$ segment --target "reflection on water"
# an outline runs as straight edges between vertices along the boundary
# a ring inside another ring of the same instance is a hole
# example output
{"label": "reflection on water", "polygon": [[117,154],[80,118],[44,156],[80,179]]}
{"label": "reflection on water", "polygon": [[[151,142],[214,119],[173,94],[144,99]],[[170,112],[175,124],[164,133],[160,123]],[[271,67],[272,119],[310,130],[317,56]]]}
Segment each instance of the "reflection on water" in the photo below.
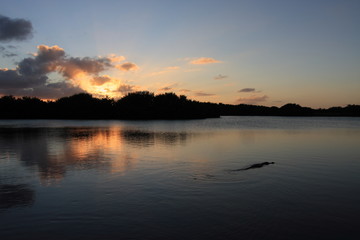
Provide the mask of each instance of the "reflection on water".
{"label": "reflection on water", "polygon": [[29,188],[30,187],[25,184],[19,184],[15,185],[7,184],[4,184],[0,185],[0,208],[8,208],[20,206],[27,206],[32,204],[34,200],[35,194],[33,190]]}
{"label": "reflection on water", "polygon": [[[360,121],[355,119],[295,118],[290,118],[230,117],[229,118],[193,121],[117,121],[0,121],[0,239],[9,239],[200,239],[355,239],[360,208],[360,191],[358,187],[360,180]],[[265,162],[276,162],[262,167],[256,167]],[[255,166],[249,171],[230,171],[249,168]]]}
{"label": "reflection on water", "polygon": [[140,147],[145,147],[154,145],[155,143],[158,144],[170,145],[185,144],[188,134],[185,132],[148,132],[137,130],[126,130],[120,132],[121,137],[128,143],[135,146]]}
{"label": "reflection on water", "polygon": [[136,152],[128,151],[122,151],[125,145],[129,145],[136,148],[140,148],[154,146],[155,144],[168,146],[175,145],[184,145],[188,136],[187,132],[157,132],[143,131],[136,129],[123,129],[119,127],[107,128],[96,128],[86,127],[74,128],[68,127],[66,128],[0,128],[0,145],[5,152],[1,152],[3,156],[10,152],[26,166],[30,167],[37,166],[42,183],[51,183],[51,180],[61,180],[69,167],[81,170],[96,168],[109,168],[113,172],[124,172],[133,168],[136,164]]}

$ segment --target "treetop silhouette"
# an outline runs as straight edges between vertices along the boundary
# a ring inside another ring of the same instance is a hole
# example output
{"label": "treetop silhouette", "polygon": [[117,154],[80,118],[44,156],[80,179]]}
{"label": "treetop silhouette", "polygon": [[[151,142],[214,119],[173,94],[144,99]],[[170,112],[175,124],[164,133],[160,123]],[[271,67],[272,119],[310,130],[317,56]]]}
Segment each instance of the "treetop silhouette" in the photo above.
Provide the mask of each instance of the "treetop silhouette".
{"label": "treetop silhouette", "polygon": [[0,98],[0,118],[3,119],[194,119],[218,117],[227,115],[242,116],[248,115],[255,116],[360,116],[360,105],[349,105],[345,107],[334,107],[327,109],[314,109],[307,107],[303,107],[297,104],[292,103],[286,104],[279,108],[244,104],[234,105],[218,103],[200,102],[188,99],[184,94],[179,96],[172,92],[155,95],[156,94],[146,91],[129,93],[119,100],[115,100],[111,98],[96,98],[87,93],[81,93],[51,101],[44,101],[35,97],[24,97],[16,98],[13,96],[4,96]]}

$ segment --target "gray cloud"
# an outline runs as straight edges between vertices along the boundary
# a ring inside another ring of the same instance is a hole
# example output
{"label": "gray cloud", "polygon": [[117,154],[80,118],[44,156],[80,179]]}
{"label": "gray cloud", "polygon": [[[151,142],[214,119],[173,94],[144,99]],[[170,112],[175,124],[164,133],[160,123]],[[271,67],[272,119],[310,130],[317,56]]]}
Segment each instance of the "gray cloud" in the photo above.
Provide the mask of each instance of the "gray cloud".
{"label": "gray cloud", "polygon": [[139,68],[136,64],[129,62],[127,62],[116,66],[116,68],[118,68],[120,70],[124,71],[137,70]]}
{"label": "gray cloud", "polygon": [[33,28],[31,22],[27,20],[23,19],[12,19],[8,17],[0,15],[0,41],[9,41],[14,40],[19,41],[27,39],[31,37],[32,35]]}
{"label": "gray cloud", "polygon": [[215,80],[221,80],[227,78],[228,78],[228,76],[220,74],[214,77]]}
{"label": "gray cloud", "polygon": [[123,84],[119,86],[118,91],[125,95],[126,94],[130,92],[136,91],[135,90],[136,87],[132,85],[124,84]]}
{"label": "gray cloud", "polygon": [[0,46],[0,53],[2,57],[12,57],[17,56],[17,54],[12,52],[11,52],[4,47],[2,46]]}
{"label": "gray cloud", "polygon": [[22,96],[37,97],[45,99],[52,99],[61,98],[61,97],[73,95],[77,93],[85,92],[84,90],[78,87],[74,86],[70,83],[64,82],[59,82],[57,83],[53,83],[30,88],[16,88],[4,89],[0,89],[0,93],[2,94],[9,95]]}
{"label": "gray cloud", "polygon": [[244,88],[238,91],[239,92],[255,92],[255,88]]}
{"label": "gray cloud", "polygon": [[195,95],[198,96],[215,96],[215,94],[209,93],[205,93],[201,91],[199,92],[195,92]]}
{"label": "gray cloud", "polygon": [[160,91],[168,91],[173,90],[179,85],[177,83],[173,83],[175,84],[168,85],[157,90]]}
{"label": "gray cloud", "polygon": [[18,56],[18,54],[12,53],[5,53],[4,52],[3,57],[13,57]]}
{"label": "gray cloud", "polygon": [[76,86],[74,86],[69,82],[64,81],[56,83],[47,83],[48,77],[44,74],[37,74],[41,71],[39,71],[35,75],[33,71],[28,75],[21,74],[18,70],[0,69],[0,94],[8,95],[23,96],[31,96],[49,99],[60,98],[60,97],[72,95],[81,92],[85,91]]}
{"label": "gray cloud", "polygon": [[80,58],[75,58],[71,57],[73,58],[65,59],[60,65],[60,71],[63,75],[65,77],[69,79],[73,78],[77,75],[81,73],[93,74],[97,74],[111,67],[112,67],[110,58],[92,58],[88,57]]}
{"label": "gray cloud", "polygon": [[48,99],[60,98],[66,96],[70,96],[79,93],[85,92],[84,90],[76,86],[73,86],[71,83],[67,82],[58,82],[56,83],[52,83],[45,85],[43,85],[39,87],[33,88],[26,94],[22,94],[20,95],[33,96]]}
{"label": "gray cloud", "polygon": [[61,47],[55,46],[50,47],[45,45],[40,45],[37,52],[34,57],[24,58],[18,65],[18,70],[20,74],[28,76],[38,75],[42,75],[47,74],[51,72],[58,72],[68,79],[73,79],[79,74],[83,73],[92,75],[96,75],[103,71],[108,69],[114,67],[111,63],[111,59],[106,57],[100,58],[93,58],[87,57],[81,58],[67,57],[65,52]]}
{"label": "gray cloud", "polygon": [[25,76],[29,76],[44,75],[56,71],[57,67],[62,64],[61,63],[65,57],[65,53],[63,49],[57,46],[53,46],[51,47],[43,45],[38,46],[38,51],[33,59],[33,57],[26,58],[19,62],[18,66],[18,70],[21,75]]}
{"label": "gray cloud", "polygon": [[160,88],[159,91],[169,91],[173,89],[170,87],[162,87],[164,88]]}
{"label": "gray cloud", "polygon": [[34,87],[45,84],[47,80],[47,76],[42,75],[34,76],[25,76],[21,74],[16,70],[2,69],[0,69],[0,89],[6,89],[23,88],[27,88]]}

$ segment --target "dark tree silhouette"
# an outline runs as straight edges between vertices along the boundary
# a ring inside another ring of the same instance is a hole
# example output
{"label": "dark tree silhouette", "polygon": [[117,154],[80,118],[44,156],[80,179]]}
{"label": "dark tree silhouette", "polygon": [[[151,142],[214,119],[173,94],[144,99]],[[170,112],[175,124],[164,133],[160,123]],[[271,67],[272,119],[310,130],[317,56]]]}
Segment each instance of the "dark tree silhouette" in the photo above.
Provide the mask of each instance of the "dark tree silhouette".
{"label": "dark tree silhouette", "polygon": [[241,104],[237,105],[209,103],[201,102],[190,100],[184,95],[179,96],[174,93],[165,93],[157,95],[147,91],[141,91],[139,92],[133,92],[116,101],[111,98],[94,98],[91,94],[85,93],[81,93],[66,97],[61,98],[53,102],[50,101],[46,102],[34,97],[28,97],[16,98],[13,96],[4,96],[0,98],[0,118],[5,119],[32,119],[36,118],[47,119],[194,119],[216,117],[229,115],[240,116],[348,116],[360,116],[360,105],[349,105],[345,107],[334,107],[327,109],[313,109],[292,103],[287,104],[281,107],[271,107]]}

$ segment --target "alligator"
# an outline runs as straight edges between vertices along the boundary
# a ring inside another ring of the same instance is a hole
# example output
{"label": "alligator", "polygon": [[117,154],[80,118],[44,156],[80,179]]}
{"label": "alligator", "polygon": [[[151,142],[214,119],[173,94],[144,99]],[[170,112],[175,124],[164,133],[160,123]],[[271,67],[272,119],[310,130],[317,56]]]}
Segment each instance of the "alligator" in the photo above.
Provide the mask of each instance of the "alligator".
{"label": "alligator", "polygon": [[241,171],[253,169],[260,168],[266,165],[274,164],[276,162],[261,162],[263,163],[258,163],[250,165],[249,167],[243,168],[232,170],[230,171]]}

